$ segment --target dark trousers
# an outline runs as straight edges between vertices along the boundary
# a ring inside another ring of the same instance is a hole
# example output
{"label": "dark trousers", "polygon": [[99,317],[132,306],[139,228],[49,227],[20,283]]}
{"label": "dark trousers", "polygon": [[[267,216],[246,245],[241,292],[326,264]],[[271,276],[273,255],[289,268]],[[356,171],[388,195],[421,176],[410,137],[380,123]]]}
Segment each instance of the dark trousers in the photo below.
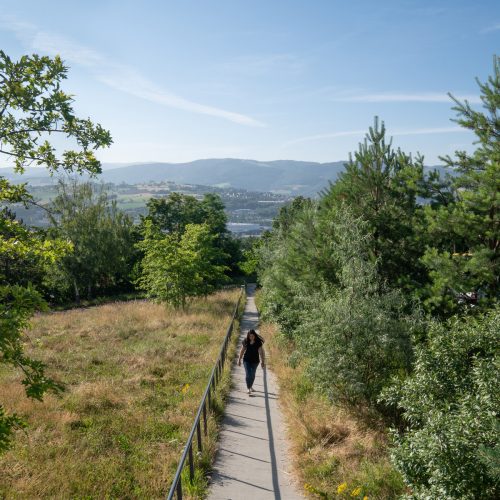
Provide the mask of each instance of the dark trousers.
{"label": "dark trousers", "polygon": [[243,362],[244,366],[246,375],[246,384],[248,389],[250,389],[253,385],[255,378],[257,368],[259,364],[259,362],[255,363],[254,363],[246,361]]}

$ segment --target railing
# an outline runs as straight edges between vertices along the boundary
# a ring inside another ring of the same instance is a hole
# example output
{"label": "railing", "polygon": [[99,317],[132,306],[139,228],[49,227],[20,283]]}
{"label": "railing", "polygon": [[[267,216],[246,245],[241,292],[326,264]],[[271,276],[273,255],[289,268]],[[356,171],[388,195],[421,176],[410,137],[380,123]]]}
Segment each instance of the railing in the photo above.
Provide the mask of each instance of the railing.
{"label": "railing", "polygon": [[240,294],[236,305],[216,362],[212,370],[210,378],[205,390],[200,404],[190,433],[188,438],[167,498],[169,500],[173,499],[176,493],[178,500],[181,500],[183,496],[182,483],[182,473],[187,459],[189,466],[189,477],[191,484],[194,479],[195,464],[193,450],[193,441],[196,434],[198,452],[202,452],[203,449],[201,423],[203,419],[203,434],[206,438],[208,434],[208,428],[207,415],[212,406],[212,400],[216,388],[221,379],[222,373],[226,358],[227,350],[234,326],[245,287],[246,286],[242,285]]}

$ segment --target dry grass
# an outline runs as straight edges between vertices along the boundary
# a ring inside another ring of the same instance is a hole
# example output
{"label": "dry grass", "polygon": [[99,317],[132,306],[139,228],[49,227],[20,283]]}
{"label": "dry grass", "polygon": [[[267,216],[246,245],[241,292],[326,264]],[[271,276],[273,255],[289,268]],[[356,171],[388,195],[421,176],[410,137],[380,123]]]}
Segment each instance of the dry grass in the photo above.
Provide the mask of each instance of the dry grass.
{"label": "dry grass", "polygon": [[180,312],[146,301],[118,303],[86,309],[40,315],[33,320],[33,327],[27,336],[26,352],[49,365],[48,374],[66,385],[66,391],[60,396],[47,395],[41,404],[30,400],[24,396],[19,374],[4,370],[0,372],[0,401],[5,402],[8,411],[14,411],[26,417],[29,427],[27,433],[19,432],[12,450],[0,457],[0,498],[160,498],[166,495],[185,441],[229,321],[240,290],[223,291],[193,304],[187,312]]}
{"label": "dry grass", "polygon": [[300,482],[304,487],[305,493],[312,497],[327,498],[351,498],[355,496],[359,498],[380,499],[396,498],[401,494],[403,486],[400,476],[393,468],[389,461],[387,451],[387,436],[382,424],[378,422],[364,423],[345,409],[333,406],[327,399],[316,391],[313,383],[305,376],[303,365],[291,366],[288,362],[291,349],[279,335],[275,325],[263,323],[259,326],[264,337],[270,341],[266,344],[270,353],[271,368],[277,376],[280,384],[280,404],[283,409],[289,432],[293,465]]}

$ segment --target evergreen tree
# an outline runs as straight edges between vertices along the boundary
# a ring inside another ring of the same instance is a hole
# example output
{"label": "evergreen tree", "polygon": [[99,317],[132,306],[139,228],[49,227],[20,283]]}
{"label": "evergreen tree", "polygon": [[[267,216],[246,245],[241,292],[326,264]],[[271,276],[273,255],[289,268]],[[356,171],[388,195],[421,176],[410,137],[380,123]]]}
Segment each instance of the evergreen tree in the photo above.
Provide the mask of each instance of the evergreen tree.
{"label": "evergreen tree", "polygon": [[336,183],[331,185],[322,198],[322,205],[329,207],[344,203],[349,206],[355,216],[363,218],[368,224],[368,229],[372,237],[372,259],[377,262],[379,272],[394,286],[415,288],[425,279],[419,259],[421,252],[415,233],[416,218],[419,216],[417,198],[423,188],[424,183],[423,168],[423,159],[420,155],[415,159],[400,150],[395,150],[392,146],[392,140],[387,141],[384,123],[379,124],[377,116],[373,126],[369,130],[364,142],[349,160]]}
{"label": "evergreen tree", "polygon": [[483,111],[474,110],[468,102],[462,103],[455,99],[456,122],[463,127],[473,131],[477,139],[477,147],[472,154],[462,151],[456,151],[454,159],[448,156],[441,159],[458,174],[452,178],[453,202],[436,208],[430,206],[426,208],[426,223],[432,243],[422,260],[429,270],[431,283],[426,290],[426,304],[432,310],[445,314],[449,314],[473,305],[478,310],[491,307],[499,299],[500,287],[500,127],[499,111],[500,107],[500,57],[494,57],[494,74],[484,83],[478,82],[482,95]]}

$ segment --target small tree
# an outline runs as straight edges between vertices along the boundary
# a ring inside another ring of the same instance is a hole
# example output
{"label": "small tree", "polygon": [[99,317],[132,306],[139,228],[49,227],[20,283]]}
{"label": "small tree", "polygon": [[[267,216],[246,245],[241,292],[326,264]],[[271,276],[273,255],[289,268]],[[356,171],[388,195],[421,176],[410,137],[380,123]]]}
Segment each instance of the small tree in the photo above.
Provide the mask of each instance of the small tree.
{"label": "small tree", "polygon": [[203,212],[200,204],[196,197],[175,192],[170,194],[165,198],[152,198],[147,202],[148,213],[144,220],[150,220],[160,229],[168,233],[176,233],[179,235],[183,233],[187,224],[198,224],[203,223]]}
{"label": "small tree", "polygon": [[[51,172],[61,169],[69,171],[100,173],[100,165],[92,150],[111,145],[111,135],[99,125],[95,125],[88,119],[80,119],[75,116],[72,106],[72,98],[61,90],[60,85],[68,71],[59,57],[22,56],[19,61],[14,61],[0,50],[0,153],[13,162],[16,171],[22,173],[26,166],[33,164],[46,166]],[[17,284],[12,276],[6,281],[0,269],[0,362],[10,364],[22,370],[25,375],[24,383],[27,396],[41,400],[45,392],[50,389],[56,390],[59,386],[45,376],[43,365],[29,358],[23,353],[22,330],[26,328],[34,311],[42,307],[43,303],[38,292],[28,284]],[[69,248],[60,242],[47,242],[42,240],[3,211],[0,215],[0,250],[1,260],[15,259],[21,261],[35,257],[45,262],[55,261]],[[0,176],[0,203],[28,203],[31,199],[24,186],[14,186]],[[13,428],[22,422],[17,415],[9,415],[0,404],[0,451],[5,450],[11,443]],[[56,133],[72,139],[77,143],[77,149],[64,151],[60,155],[49,140]]]}
{"label": "small tree", "polygon": [[237,264],[241,259],[241,252],[239,242],[233,238],[227,229],[227,216],[225,212],[225,207],[219,195],[212,193],[205,194],[201,200],[189,195],[173,192],[165,198],[153,198],[147,203],[148,211],[147,217],[143,217],[142,225],[147,220],[152,221],[161,230],[170,234],[176,234],[179,239],[189,224],[206,224],[210,229],[210,233],[214,236],[213,245],[219,249],[218,258],[220,258],[219,265],[228,267],[231,274],[238,274]]}
{"label": "small tree", "polygon": [[226,267],[216,264],[220,259],[220,253],[213,243],[215,236],[210,233],[210,228],[205,224],[187,224],[184,231],[179,240],[178,233],[164,234],[150,221],[146,221],[144,239],[138,243],[139,249],[145,254],[141,264],[141,275],[135,283],[151,297],[171,304],[175,307],[185,308],[188,298],[200,295],[206,295],[214,289],[214,283],[219,283],[223,281]]}
{"label": "small tree", "polygon": [[219,195],[211,193],[205,194],[202,200],[198,200],[196,197],[180,193],[174,192],[169,194],[166,198],[152,198],[147,202],[148,213],[144,220],[150,220],[163,231],[170,233],[176,233],[180,236],[184,231],[188,224],[207,224],[210,228],[212,233],[219,237],[223,235],[227,232],[226,224],[227,218],[224,205]]}
{"label": "small tree", "polygon": [[[37,286],[37,289],[41,285],[46,274],[44,267],[44,262],[36,252],[30,252],[22,256],[18,253],[10,252],[0,252],[0,274],[4,284],[17,284],[22,286],[26,286],[31,283]],[[15,238],[19,232],[26,229],[22,221],[18,220],[14,211],[6,207],[0,210],[0,237],[5,241]],[[43,233],[37,233],[31,232],[32,237],[41,243],[43,240]]]}

